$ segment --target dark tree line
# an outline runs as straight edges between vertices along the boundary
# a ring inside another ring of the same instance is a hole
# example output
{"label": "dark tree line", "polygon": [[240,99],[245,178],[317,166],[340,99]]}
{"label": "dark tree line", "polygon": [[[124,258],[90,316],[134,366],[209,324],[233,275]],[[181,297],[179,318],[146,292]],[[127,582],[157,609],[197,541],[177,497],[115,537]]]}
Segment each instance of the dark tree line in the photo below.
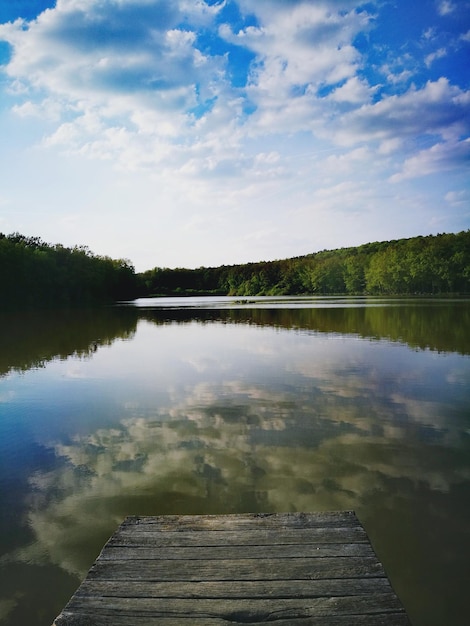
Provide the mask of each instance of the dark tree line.
{"label": "dark tree line", "polygon": [[126,260],[114,260],[108,257],[96,256],[83,246],[68,248],[61,245],[50,245],[35,237],[27,237],[17,233],[6,236],[0,233],[0,309],[23,308],[34,306],[85,306],[135,297],[137,280],[133,266]]}
{"label": "dark tree line", "polygon": [[26,237],[17,233],[6,236],[0,233],[0,309],[39,306],[84,306],[131,299],[138,296],[207,294],[242,295],[353,294],[419,294],[470,293],[470,230],[455,234],[444,234],[368,244],[362,246],[321,252],[291,259],[208,268],[184,269],[155,268],[137,275],[129,261],[94,255],[85,246],[67,248],[59,244],[51,245],[36,237]]}
{"label": "dark tree line", "polygon": [[366,244],[361,246],[320,252],[306,256],[282,260],[211,268],[185,269],[155,268],[138,275],[140,295],[187,295],[193,293],[241,295],[356,294],[425,294],[470,293],[470,230],[454,234],[442,234]]}

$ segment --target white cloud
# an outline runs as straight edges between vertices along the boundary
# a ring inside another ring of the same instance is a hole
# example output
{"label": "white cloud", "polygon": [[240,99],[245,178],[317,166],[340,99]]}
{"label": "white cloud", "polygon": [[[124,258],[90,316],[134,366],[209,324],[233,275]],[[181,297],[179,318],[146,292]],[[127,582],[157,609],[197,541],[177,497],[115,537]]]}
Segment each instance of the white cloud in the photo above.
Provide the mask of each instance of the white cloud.
{"label": "white cloud", "polygon": [[[144,0],[137,1],[77,2],[64,0],[29,24],[20,21],[0,27],[0,33],[14,48],[14,54],[6,70],[11,79],[29,89],[30,99],[17,106],[17,114],[42,113],[47,103],[56,116],[60,107],[66,119],[45,145],[56,145],[70,139],[72,149],[77,150],[80,137],[84,137],[82,153],[99,156],[105,153],[119,157],[118,143],[108,140],[118,132],[134,143],[133,135],[138,135],[138,145],[148,156],[139,163],[129,157],[138,151],[128,149],[126,158],[119,160],[135,167],[151,160],[155,143],[166,143],[165,159],[172,146],[176,167],[182,167],[184,155],[190,156],[188,162],[211,153],[216,161],[225,158],[216,151],[245,127],[245,132],[253,133],[310,128],[318,110],[317,89],[322,83],[348,82],[336,92],[336,100],[358,103],[361,97],[368,98],[368,84],[353,77],[360,63],[360,54],[351,44],[356,34],[368,26],[368,16],[346,8],[354,6],[351,2],[340,2],[333,11],[328,4],[312,5],[306,2],[257,4],[255,10],[261,25],[234,33],[228,25],[222,25],[218,32],[228,41],[249,49],[258,56],[252,68],[247,92],[250,104],[258,109],[246,125],[245,94],[229,85],[225,55],[211,55],[198,45],[196,30],[200,25],[211,26],[223,3],[211,6],[203,2],[158,2],[158,7]],[[86,125],[92,115],[100,119],[93,138]],[[253,10],[252,6],[241,3],[242,9]],[[160,162],[158,149],[155,164]],[[194,114],[198,107],[200,117]]]}
{"label": "white cloud", "polygon": [[430,67],[435,60],[445,57],[447,55],[447,51],[445,48],[441,48],[436,51],[427,55],[425,58],[425,63],[427,67]]}
{"label": "white cloud", "polygon": [[388,155],[395,152],[400,149],[403,144],[403,140],[400,138],[393,137],[395,138],[390,138],[385,140],[380,143],[378,150],[379,154]]}
{"label": "white cloud", "polygon": [[422,150],[405,161],[401,171],[390,178],[391,182],[400,182],[407,179],[424,176],[437,172],[444,172],[454,168],[459,163],[466,161],[470,164],[470,139],[458,142],[453,142],[439,143],[426,150]]}
{"label": "white cloud", "polygon": [[[358,44],[380,19],[380,3],[363,5],[351,0],[256,0],[233,0],[248,19],[241,27],[223,22],[225,2],[211,4],[198,0],[63,0],[33,21],[0,25],[0,36],[12,46],[12,57],[2,70],[9,89],[10,112],[0,111],[0,133],[9,132],[8,148],[11,164],[3,173],[2,193],[8,207],[21,207],[1,217],[15,230],[26,225],[47,240],[69,242],[77,215],[84,216],[74,235],[99,253],[112,253],[125,244],[125,253],[141,270],[163,260],[164,265],[238,262],[308,253],[315,246],[336,245],[340,229],[349,243],[388,237],[388,231],[366,228],[371,206],[380,198],[381,211],[388,214],[394,195],[387,181],[412,178],[414,172],[436,171],[437,163],[460,170],[465,156],[460,142],[470,132],[468,114],[470,93],[445,77],[420,84],[426,45],[428,66],[447,51],[446,64],[456,49],[439,37],[439,27],[423,25],[419,61],[406,48],[394,49],[390,42],[372,48]],[[37,143],[35,149],[11,159],[11,148],[21,137],[21,148]],[[232,84],[232,73],[238,55],[244,58],[241,79]],[[337,221],[345,206],[348,214],[362,215],[356,225]],[[34,180],[35,198],[28,198],[23,180]],[[413,201],[434,206],[433,202],[418,195]],[[130,242],[130,221],[139,232]],[[13,162],[20,182],[13,186]],[[67,172],[58,184],[55,171]],[[16,215],[35,216],[21,222]],[[46,208],[55,205],[53,217]],[[377,55],[372,66],[368,55]],[[126,215],[132,205],[132,219]]]}
{"label": "white cloud", "polygon": [[328,98],[337,102],[343,102],[355,104],[363,104],[370,101],[375,89],[370,87],[368,83],[364,80],[359,79],[357,75],[347,80],[347,82],[340,87],[336,88],[328,97]]}
{"label": "white cloud", "polygon": [[450,84],[447,78],[441,78],[434,82],[430,81],[420,90],[413,86],[402,95],[394,95],[386,97],[374,104],[367,104],[343,116],[339,122],[336,138],[339,143],[347,145],[360,141],[385,140],[399,137],[410,138],[426,135],[439,135],[446,139],[455,138],[470,131],[470,121],[467,114],[470,93]]}
{"label": "white cloud", "polygon": [[[443,78],[400,95],[384,97],[372,104],[371,99],[378,88],[357,75],[363,59],[352,43],[357,34],[370,28],[370,14],[353,10],[353,2],[328,3],[280,2],[239,3],[243,11],[255,11],[260,24],[234,32],[229,24],[220,25],[219,34],[229,42],[250,50],[256,57],[252,65],[246,90],[231,87],[227,71],[227,58],[198,48],[197,26],[212,26],[224,3],[211,6],[201,2],[158,2],[158,9],[146,0],[131,1],[81,2],[62,0],[55,9],[46,11],[30,24],[19,22],[0,26],[0,33],[15,49],[6,70],[11,79],[29,88],[30,98],[14,107],[18,115],[48,116],[52,120],[63,120],[45,141],[45,146],[61,146],[90,158],[111,159],[130,170],[164,164],[166,170],[186,175],[243,175],[252,170],[253,161],[242,154],[245,138],[307,131],[345,145],[372,140],[382,141],[381,155],[400,144],[399,138],[422,134],[454,135],[469,129],[464,117],[463,92]],[[389,81],[409,80],[409,69],[397,73],[388,72]],[[427,56],[428,65],[446,54],[443,48]],[[326,99],[318,96],[319,87],[329,85],[334,88]],[[247,103],[254,109],[250,116],[244,111]]]}
{"label": "white cloud", "polygon": [[353,169],[358,166],[362,167],[370,161],[371,153],[367,147],[360,147],[346,153],[338,155],[332,155],[327,158],[325,162],[326,166],[329,168],[331,173],[352,173]]}
{"label": "white cloud", "polygon": [[[179,136],[189,131],[191,123],[190,109],[228,87],[223,77],[224,57],[207,57],[195,47],[195,31],[176,27],[185,17],[185,13],[170,3],[161,1],[157,11],[154,2],[94,2],[90,0],[86,3],[59,2],[55,10],[46,11],[26,27],[22,22],[0,26],[0,35],[14,47],[14,54],[6,70],[11,78],[28,86],[31,100],[40,97],[41,93],[49,93],[48,102],[55,98],[55,106],[65,103],[73,104],[75,119],[79,119],[77,134],[83,130],[82,116],[98,115],[102,120],[101,129],[105,126],[114,127],[117,119],[132,132],[143,132],[156,136],[165,135]],[[197,13],[214,15],[216,10],[200,2],[192,5],[191,18]],[[45,105],[25,102],[18,110],[20,114]],[[70,104],[66,113],[71,116]],[[68,124],[76,123],[73,118]]]}
{"label": "white cloud", "polygon": [[450,1],[451,0],[443,0],[439,2],[437,8],[439,15],[443,16],[448,15],[454,12],[457,8],[455,3]]}
{"label": "white cloud", "polygon": [[453,190],[446,193],[445,198],[446,202],[450,205],[454,207],[465,206],[470,207],[470,191],[466,190],[459,190],[457,191]]}
{"label": "white cloud", "polygon": [[261,25],[257,28],[251,27],[234,34],[226,25],[221,32],[228,41],[248,48],[257,54],[257,60],[252,69],[248,93],[251,101],[258,107],[257,113],[252,116],[250,123],[263,129],[272,128],[279,130],[290,128],[310,127],[318,107],[317,89],[324,84],[333,84],[352,78],[360,65],[360,54],[351,44],[356,34],[368,27],[369,15],[340,11],[347,3],[335,10],[325,4],[312,5],[304,2],[294,3],[260,3],[256,9]]}
{"label": "white cloud", "polygon": [[35,117],[39,119],[48,119],[54,121],[60,121],[62,112],[62,107],[53,99],[46,99],[38,104],[29,100],[19,105],[14,105],[11,110],[20,117]]}
{"label": "white cloud", "polygon": [[426,29],[423,34],[424,39],[428,40],[432,40],[435,39],[436,35],[436,28],[434,27],[430,27]]}

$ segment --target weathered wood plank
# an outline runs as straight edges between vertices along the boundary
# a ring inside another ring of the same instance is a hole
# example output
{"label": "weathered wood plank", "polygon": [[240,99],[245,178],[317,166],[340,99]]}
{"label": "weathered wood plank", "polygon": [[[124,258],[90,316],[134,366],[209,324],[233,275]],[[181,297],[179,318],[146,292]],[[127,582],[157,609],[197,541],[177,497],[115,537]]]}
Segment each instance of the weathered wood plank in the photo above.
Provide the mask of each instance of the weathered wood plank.
{"label": "weathered wood plank", "polygon": [[266,581],[244,581],[200,582],[196,584],[189,582],[170,582],[162,583],[135,581],[95,580],[87,580],[83,582],[75,596],[83,598],[83,604],[86,605],[86,598],[92,596],[142,598],[148,597],[161,598],[220,598],[234,599],[253,598],[304,598],[369,595],[376,593],[386,593],[390,591],[390,585],[387,577],[382,578],[356,579],[298,580]]}
{"label": "weathered wood plank", "polygon": [[[214,546],[172,547],[152,547],[116,546],[108,543],[106,550],[101,555],[101,560],[215,560],[219,559],[230,560],[245,558],[256,559],[263,559],[266,555],[266,546],[251,546],[249,550],[244,546],[237,545],[233,546],[221,545]],[[270,557],[275,558],[302,558],[309,557],[313,558],[349,556],[366,557],[371,557],[375,556],[370,544],[364,543],[349,543],[337,544],[285,544],[271,545],[269,549]]]}
{"label": "weathered wood plank", "polygon": [[188,515],[182,516],[176,515],[154,516],[129,516],[124,522],[123,526],[152,526],[157,527],[161,530],[184,530],[222,532],[235,529],[239,530],[258,529],[262,525],[266,529],[270,528],[277,529],[286,527],[295,528],[337,527],[358,526],[358,521],[354,511],[342,511],[340,512],[319,512],[314,515],[303,513],[243,514],[213,515]]}
{"label": "weathered wood plank", "polygon": [[[296,626],[410,626],[408,618],[403,614],[380,614],[374,615],[339,616],[335,615],[313,616],[295,619]],[[79,615],[65,610],[56,620],[53,626],[130,626],[129,616],[117,614],[108,615],[92,613],[83,613]],[[185,618],[181,617],[177,618],[169,617],[137,616],[133,615],[131,625],[136,626],[180,626],[184,624],[191,626],[226,626],[243,622],[228,621],[220,618],[197,618],[193,615]],[[292,626],[293,622],[291,618],[275,620],[275,626]],[[252,626],[264,626],[267,622],[252,621],[248,623]]]}
{"label": "weathered wood plank", "polygon": [[383,568],[376,558],[339,557],[337,558],[324,558],[276,559],[266,558],[262,560],[248,559],[240,559],[233,561],[212,560],[208,561],[188,561],[183,563],[176,561],[108,561],[101,559],[92,567],[88,575],[89,579],[106,578],[117,580],[178,581],[243,580],[243,579],[256,580],[303,579],[372,577],[385,576]]}
{"label": "weathered wood plank", "polygon": [[[181,598],[151,598],[91,597],[87,599],[87,610],[99,611],[104,608],[109,615],[111,611],[120,614],[161,617],[187,618],[192,615],[196,618],[220,618],[225,620],[245,623],[251,621],[269,622],[279,619],[293,619],[332,614],[341,615],[402,613],[403,610],[395,594],[391,593],[369,595],[325,598],[293,599],[270,598],[268,603],[265,599],[249,599],[241,600],[200,598],[196,603],[193,599]],[[68,606],[69,610],[80,610],[83,606],[83,601],[75,596]]]}
{"label": "weathered wood plank", "polygon": [[108,542],[83,583],[55,622],[55,626],[162,625],[189,624],[199,626],[238,624],[262,624],[274,620],[278,626],[296,623],[329,626],[409,626],[406,614],[370,544],[364,530],[353,512],[338,513],[205,516],[128,517]]}
{"label": "weathered wood plank", "polygon": [[336,527],[319,527],[308,529],[292,529],[288,527],[284,530],[265,530],[255,529],[248,531],[199,532],[184,530],[177,531],[171,530],[160,531],[155,525],[151,526],[145,525],[137,528],[130,526],[121,527],[110,540],[109,545],[143,547],[151,545],[155,547],[189,546],[234,545],[251,546],[249,545],[271,546],[280,542],[286,544],[329,543],[369,543],[367,536],[362,526]]}

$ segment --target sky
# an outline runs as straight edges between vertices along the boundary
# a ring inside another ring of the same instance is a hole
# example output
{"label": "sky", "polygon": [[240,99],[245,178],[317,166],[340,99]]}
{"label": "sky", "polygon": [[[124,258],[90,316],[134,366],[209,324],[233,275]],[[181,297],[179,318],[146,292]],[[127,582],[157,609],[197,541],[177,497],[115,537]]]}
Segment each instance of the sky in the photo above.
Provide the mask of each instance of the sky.
{"label": "sky", "polygon": [[371,242],[470,229],[470,0],[373,0],[364,3],[345,0],[0,0],[0,232],[38,236],[49,244],[84,245],[96,254],[129,259],[138,272],[157,267],[201,267],[279,259]]}

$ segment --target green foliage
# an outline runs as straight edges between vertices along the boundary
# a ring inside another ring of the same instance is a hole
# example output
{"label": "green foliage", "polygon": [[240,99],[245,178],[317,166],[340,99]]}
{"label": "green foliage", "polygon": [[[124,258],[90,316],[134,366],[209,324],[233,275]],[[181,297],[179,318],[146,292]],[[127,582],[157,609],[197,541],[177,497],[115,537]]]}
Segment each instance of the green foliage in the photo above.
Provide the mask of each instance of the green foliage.
{"label": "green foliage", "polygon": [[7,236],[0,234],[0,295],[2,309],[35,306],[81,306],[132,298],[136,295],[136,278],[133,266],[126,260],[114,260],[108,257],[95,256],[85,247],[66,248],[60,245],[48,245],[36,237],[28,237],[15,233]]}
{"label": "green foliage", "polygon": [[336,294],[421,294],[470,293],[470,230],[455,234],[447,234],[368,244],[359,247],[320,252],[306,256],[282,260],[210,268],[184,269],[155,268],[137,275],[129,261],[93,255],[85,246],[71,248],[46,244],[36,237],[26,237],[17,233],[6,236],[0,233],[0,309],[37,306],[83,306],[133,298],[137,296],[162,295],[221,294],[247,296],[259,295]]}
{"label": "green foliage", "polygon": [[470,230],[455,234],[444,234],[385,242],[376,242],[357,247],[326,251],[290,259],[213,268],[183,269],[156,268],[139,275],[141,295],[159,295],[202,293],[210,294],[214,293],[247,296],[255,295],[346,294],[356,295],[367,294],[423,294],[470,293]]}

